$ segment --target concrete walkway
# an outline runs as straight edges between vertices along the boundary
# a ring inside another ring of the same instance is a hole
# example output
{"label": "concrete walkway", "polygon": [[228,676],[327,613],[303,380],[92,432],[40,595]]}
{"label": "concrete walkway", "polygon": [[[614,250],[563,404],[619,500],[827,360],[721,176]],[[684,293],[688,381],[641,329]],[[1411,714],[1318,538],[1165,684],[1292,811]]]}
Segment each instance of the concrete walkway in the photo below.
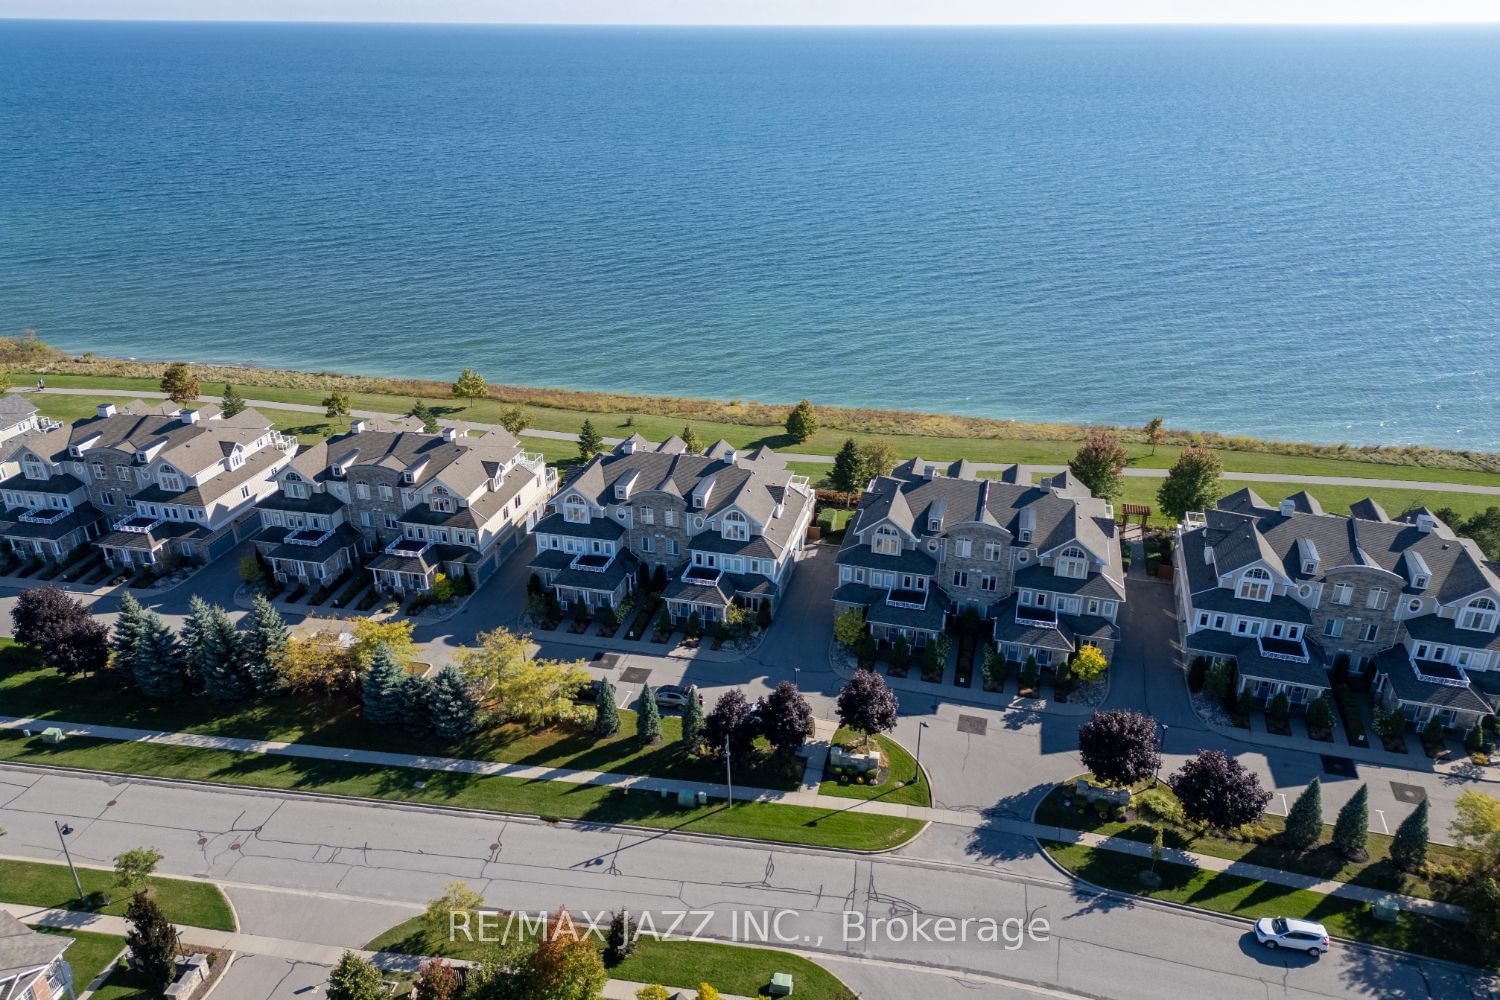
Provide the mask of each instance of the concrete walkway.
{"label": "concrete walkway", "polygon": [[[245,753],[252,753],[413,769],[627,788],[650,793],[702,792],[712,799],[728,799],[729,787],[718,783],[680,781],[644,776],[430,756],[400,754],[289,743],[7,717],[0,717],[0,729],[38,731],[54,725],[67,735]],[[991,815],[982,811],[915,806],[870,799],[854,799],[822,795],[806,776],[798,791],[782,791],[734,785],[734,801],[757,801],[824,809],[834,812],[858,810],[864,813],[1024,837],[1078,843],[1106,850],[1149,857],[1150,847],[1139,842]],[[1463,908],[1429,900],[1392,894],[1368,888],[1184,851],[1166,850],[1162,856],[1182,864],[1368,903],[1391,897],[1400,908],[1452,919],[1463,919]]]}
{"label": "concrete walkway", "polygon": [[[1222,478],[1229,481],[1292,483],[1311,485],[1351,486],[1373,489],[1406,489],[1453,493],[1468,493],[1500,496],[1500,487],[1461,483],[1417,481],[1395,479],[1241,472],[1224,472]],[[56,394],[151,399],[166,399],[163,392],[78,388],[47,388],[43,393]],[[254,399],[246,399],[247,406],[263,409],[278,409],[323,415],[327,412],[321,406]],[[565,432],[528,428],[522,431],[523,436],[571,442],[576,441],[577,435]],[[832,465],[834,456],[783,452],[778,452],[786,461]],[[1019,467],[1023,478],[1038,474],[1054,474],[1065,470],[1066,466],[1023,464]],[[1144,478],[1165,478],[1168,470],[1153,468],[1126,468],[1123,475]],[[353,409],[351,416],[355,418],[390,418],[393,413]],[[1009,468],[1012,463],[973,463],[977,470],[994,472]],[[489,430],[498,425],[469,421],[456,420],[442,422]],[[7,391],[18,394],[34,394],[36,389],[17,387]],[[603,442],[610,447],[620,442],[620,438],[604,437]],[[213,397],[200,397],[200,402],[218,402]]]}

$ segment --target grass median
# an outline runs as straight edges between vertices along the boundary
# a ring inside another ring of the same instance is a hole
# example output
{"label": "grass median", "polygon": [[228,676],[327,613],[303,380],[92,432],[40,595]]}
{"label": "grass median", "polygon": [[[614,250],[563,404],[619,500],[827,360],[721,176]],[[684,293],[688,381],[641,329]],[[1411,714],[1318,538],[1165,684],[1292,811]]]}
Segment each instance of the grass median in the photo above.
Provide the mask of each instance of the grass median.
{"label": "grass median", "polygon": [[921,822],[858,812],[854,802],[845,810],[750,802],[679,807],[674,797],[588,785],[304,759],[144,743],[74,738],[55,746],[8,731],[0,736],[0,760],[164,778],[186,779],[256,788],[290,790],[540,816],[550,819],[639,826],[654,829],[853,850],[883,850],[908,842],[922,829]]}
{"label": "grass median", "polygon": [[[876,801],[925,807],[931,805],[930,787],[927,782],[912,782],[919,775],[914,756],[897,742],[883,735],[877,735],[876,739],[887,762],[888,774],[886,780],[879,785],[841,784],[837,779],[824,779],[819,786],[820,794],[833,797]],[[834,736],[834,745],[854,746],[858,738],[853,731],[842,728]]]}
{"label": "grass median", "polygon": [[[56,909],[78,909],[80,905],[73,879],[66,865],[24,860],[0,859],[0,901]],[[153,876],[147,880],[167,919],[177,924],[227,931],[236,929],[232,910],[221,890],[211,883]],[[111,916],[123,916],[131,895],[115,886],[113,872],[99,869],[79,867],[77,872],[85,894],[99,893],[111,897],[110,903],[92,911]]]}

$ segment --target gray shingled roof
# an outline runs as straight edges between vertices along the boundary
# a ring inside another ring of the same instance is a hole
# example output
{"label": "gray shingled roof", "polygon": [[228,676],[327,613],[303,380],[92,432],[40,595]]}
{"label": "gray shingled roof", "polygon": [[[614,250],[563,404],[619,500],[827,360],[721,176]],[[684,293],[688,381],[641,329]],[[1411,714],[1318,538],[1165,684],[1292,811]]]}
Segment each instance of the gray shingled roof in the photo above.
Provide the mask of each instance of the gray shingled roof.
{"label": "gray shingled roof", "polygon": [[0,908],[0,982],[46,967],[54,960],[63,954],[74,940],[64,935],[44,934],[31,930],[9,913]]}

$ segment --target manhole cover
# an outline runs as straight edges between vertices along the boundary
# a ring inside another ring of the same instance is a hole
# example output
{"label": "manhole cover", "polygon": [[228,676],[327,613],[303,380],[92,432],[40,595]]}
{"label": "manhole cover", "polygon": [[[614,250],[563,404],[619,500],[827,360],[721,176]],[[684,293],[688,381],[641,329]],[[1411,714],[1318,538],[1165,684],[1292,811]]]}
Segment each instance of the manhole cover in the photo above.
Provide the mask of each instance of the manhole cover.
{"label": "manhole cover", "polygon": [[987,731],[987,720],[981,717],[965,715],[959,715],[957,722],[957,732],[975,735],[985,735]]}
{"label": "manhole cover", "polygon": [[1398,801],[1409,804],[1420,804],[1426,797],[1426,792],[1422,787],[1393,781],[1390,783],[1393,795]]}
{"label": "manhole cover", "polygon": [[238,843],[232,843],[229,848],[232,851],[240,851],[242,845]]}
{"label": "manhole cover", "polygon": [[199,837],[196,843],[200,846],[206,845],[207,841],[208,842],[206,837]]}
{"label": "manhole cover", "polygon": [[107,802],[106,805],[107,808],[117,805],[117,800],[112,799]]}
{"label": "manhole cover", "polygon": [[1328,774],[1351,779],[1357,777],[1356,765],[1351,759],[1320,755],[1324,772]]}
{"label": "manhole cover", "polygon": [[617,666],[620,660],[620,654],[614,653],[598,653],[594,658],[594,665],[603,669],[612,669]]}
{"label": "manhole cover", "polygon": [[642,667],[628,667],[621,673],[620,678],[621,683],[628,684],[636,684],[645,683],[648,679],[650,675],[650,669]]}

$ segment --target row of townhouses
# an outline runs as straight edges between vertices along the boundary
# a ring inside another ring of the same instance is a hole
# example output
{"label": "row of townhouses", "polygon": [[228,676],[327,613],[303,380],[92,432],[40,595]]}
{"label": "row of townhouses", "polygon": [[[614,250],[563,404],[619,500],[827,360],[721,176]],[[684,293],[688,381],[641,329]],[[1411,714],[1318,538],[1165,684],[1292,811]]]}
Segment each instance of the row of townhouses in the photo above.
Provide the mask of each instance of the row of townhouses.
{"label": "row of townhouses", "polygon": [[1284,692],[1292,704],[1305,704],[1329,688],[1329,667],[1346,662],[1352,675],[1369,674],[1378,703],[1420,726],[1437,716],[1445,727],[1465,732],[1500,704],[1500,568],[1487,560],[1474,541],[1460,537],[1426,508],[1392,519],[1371,499],[1355,503],[1347,516],[1325,512],[1314,498],[1301,492],[1273,505],[1246,488],[1220,501],[1216,509],[1192,515],[1177,529],[1175,586],[1185,654],[1237,662],[1240,688],[1264,700]]}
{"label": "row of townhouses", "polygon": [[547,515],[536,525],[532,570],[565,608],[580,603],[589,608],[618,605],[637,584],[641,565],[668,577],[663,596],[672,618],[681,624],[696,614],[704,624],[723,620],[731,602],[753,610],[765,606],[774,613],[787,590],[813,516],[816,499],[806,477],[793,474],[770,448],[739,451],[721,439],[701,454],[689,454],[680,437],[654,444],[635,434],[608,452],[596,455],[567,481],[549,505]]}
{"label": "row of townhouses", "polygon": [[1022,482],[1019,468],[1012,466],[997,479],[980,479],[971,463],[935,464],[915,458],[868,484],[838,554],[838,587],[834,594],[835,613],[862,608],[874,636],[885,644],[900,636],[913,646],[925,646],[945,630],[953,616],[972,610],[988,623],[994,640],[1007,659],[1018,662],[1034,657],[1042,667],[1061,662],[1084,645],[1097,646],[1109,659],[1119,638],[1118,616],[1125,597],[1124,569],[1113,509],[1066,472],[1035,485]]}

